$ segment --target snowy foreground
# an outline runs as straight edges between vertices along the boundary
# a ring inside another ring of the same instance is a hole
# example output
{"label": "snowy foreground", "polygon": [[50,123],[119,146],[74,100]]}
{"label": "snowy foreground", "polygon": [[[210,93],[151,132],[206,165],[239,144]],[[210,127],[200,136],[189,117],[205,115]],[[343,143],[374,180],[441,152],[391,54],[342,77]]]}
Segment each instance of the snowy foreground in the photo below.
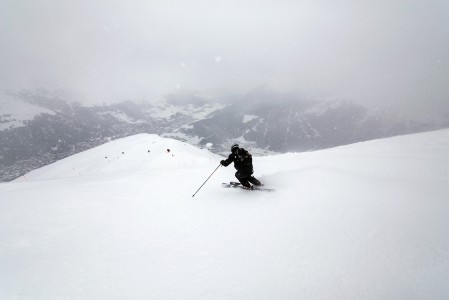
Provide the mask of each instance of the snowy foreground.
{"label": "snowy foreground", "polygon": [[256,176],[268,186],[277,189],[273,193],[221,188],[221,183],[233,180],[234,169],[221,167],[193,199],[192,195],[218,165],[221,157],[179,142],[152,135],[139,135],[111,142],[32,172],[14,182],[0,184],[0,299],[449,299],[449,129],[362,143],[315,152],[254,158]]}

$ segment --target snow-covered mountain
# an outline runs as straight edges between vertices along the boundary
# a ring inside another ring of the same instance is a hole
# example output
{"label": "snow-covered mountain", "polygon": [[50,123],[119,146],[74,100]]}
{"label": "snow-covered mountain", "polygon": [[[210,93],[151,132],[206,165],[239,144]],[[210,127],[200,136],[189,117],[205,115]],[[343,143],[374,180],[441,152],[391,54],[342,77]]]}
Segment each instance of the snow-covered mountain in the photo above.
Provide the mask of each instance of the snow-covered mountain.
{"label": "snow-covered mountain", "polygon": [[[172,132],[191,122],[204,118],[213,111],[221,109],[224,105],[204,103],[200,105],[187,104],[180,106],[171,104],[169,101],[149,104],[142,103],[138,104],[130,101],[111,105],[91,106],[84,106],[75,102],[67,103],[59,96],[46,91],[24,92],[13,97],[0,98],[0,103],[5,103],[0,111],[0,120],[4,121],[4,125],[0,131],[0,181],[6,181],[11,180],[34,169],[74,154],[102,144],[111,140],[144,132],[160,134],[167,132]],[[199,137],[191,137],[193,144]],[[28,119],[20,119],[26,115]]]}
{"label": "snow-covered mountain", "polygon": [[209,118],[192,122],[188,128],[180,129],[189,136],[196,135],[203,137],[200,144],[204,145],[211,143],[218,146],[217,152],[227,151],[232,144],[236,142],[245,146],[260,154],[281,153],[322,149],[385,137],[426,131],[449,127],[449,115],[433,120],[419,120],[407,119],[390,109],[379,107],[368,107],[343,99],[334,98],[328,99],[311,99],[298,93],[278,93],[265,88],[259,88],[235,100],[223,109],[213,112]]}
{"label": "snow-covered mountain", "polygon": [[26,121],[30,121],[39,116],[43,114],[54,115],[55,113],[54,111],[35,105],[21,101],[18,101],[12,97],[4,94],[0,102],[0,132],[8,129],[12,130],[16,128],[26,126],[25,123]]}
{"label": "snow-covered mountain", "polygon": [[397,299],[449,299],[449,201],[449,129],[359,143],[313,152],[254,157],[255,176],[277,191],[271,193],[236,189],[223,189],[220,183],[233,180],[234,169],[220,167],[193,199],[192,194],[219,164],[220,156],[179,141],[146,134],[116,140],[59,161],[32,172],[12,182],[0,184],[0,299]]}
{"label": "snow-covered mountain", "polygon": [[12,180],[34,169],[112,140],[140,133],[153,133],[187,142],[198,147],[207,147],[216,153],[226,153],[230,145],[237,142],[258,155],[322,149],[362,141],[408,133],[425,131],[449,127],[449,116],[434,122],[430,120],[419,122],[401,119],[385,110],[371,109],[344,100],[311,100],[298,94],[283,94],[260,88],[246,95],[232,97],[221,103],[198,96],[186,95],[168,95],[164,101],[148,103],[125,102],[116,104],[86,107],[75,102],[67,102],[68,97],[55,92],[41,91],[25,91],[6,97],[0,111],[0,121],[2,125],[0,132],[0,181]]}

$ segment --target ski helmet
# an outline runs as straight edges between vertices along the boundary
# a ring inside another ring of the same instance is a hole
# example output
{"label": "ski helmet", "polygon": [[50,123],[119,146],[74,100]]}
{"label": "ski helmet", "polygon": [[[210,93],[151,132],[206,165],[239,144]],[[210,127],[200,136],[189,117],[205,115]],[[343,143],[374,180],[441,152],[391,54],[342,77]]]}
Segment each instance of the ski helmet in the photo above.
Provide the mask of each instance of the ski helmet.
{"label": "ski helmet", "polygon": [[231,148],[231,152],[234,153],[236,152],[239,147],[239,145],[237,144],[233,144]]}

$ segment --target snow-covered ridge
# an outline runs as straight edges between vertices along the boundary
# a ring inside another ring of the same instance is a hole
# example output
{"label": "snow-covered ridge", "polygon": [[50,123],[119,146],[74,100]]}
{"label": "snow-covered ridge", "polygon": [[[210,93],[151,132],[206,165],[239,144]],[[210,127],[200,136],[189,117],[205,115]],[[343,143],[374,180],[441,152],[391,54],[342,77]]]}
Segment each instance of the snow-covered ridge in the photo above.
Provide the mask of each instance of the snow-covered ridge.
{"label": "snow-covered ridge", "polygon": [[126,114],[122,112],[109,111],[107,112],[102,112],[97,115],[109,115],[122,122],[130,124],[143,124],[146,122],[143,120],[135,119],[131,118]]}
{"label": "snow-covered ridge", "polygon": [[153,104],[151,108],[145,110],[150,116],[156,119],[167,119],[174,116],[179,113],[187,115],[195,119],[203,119],[211,113],[218,110],[222,109],[225,105],[219,103],[211,104],[206,104],[201,106],[197,106],[190,104],[182,106],[171,105],[166,103],[165,101],[160,101],[159,103]]}
{"label": "snow-covered ridge", "polygon": [[[144,171],[149,171],[154,172],[155,170],[185,168],[191,166],[198,166],[210,163],[212,157],[216,160],[218,156],[209,152],[179,141],[160,137],[154,134],[140,134],[113,141],[56,162],[52,164],[33,171],[25,175],[27,180],[55,179],[79,176],[96,176],[114,173],[123,174],[129,174],[129,172]],[[23,177],[17,180],[23,180]]]}
{"label": "snow-covered ridge", "polygon": [[0,184],[0,299],[7,299],[361,299],[449,299],[449,217],[449,129],[348,145],[314,152],[254,157],[255,176],[277,191],[271,193],[222,188],[220,183],[235,180],[232,166],[219,168],[195,197],[190,197],[218,165],[221,157],[176,141],[152,135],[139,135],[111,142],[35,171],[14,182]]}
{"label": "snow-covered ridge", "polygon": [[25,122],[33,119],[37,116],[41,114],[47,114],[54,115],[55,113],[48,109],[24,102],[6,95],[1,95],[0,104],[0,131],[2,130],[14,128],[21,127],[25,126]]}

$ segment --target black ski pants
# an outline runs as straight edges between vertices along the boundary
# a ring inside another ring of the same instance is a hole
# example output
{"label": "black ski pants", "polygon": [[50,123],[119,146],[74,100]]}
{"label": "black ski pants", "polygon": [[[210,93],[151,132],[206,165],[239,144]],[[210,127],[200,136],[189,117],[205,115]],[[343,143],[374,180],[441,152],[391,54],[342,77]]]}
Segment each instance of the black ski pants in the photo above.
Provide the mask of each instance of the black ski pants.
{"label": "black ski pants", "polygon": [[251,187],[250,183],[254,184],[252,185],[260,186],[261,184],[259,180],[257,180],[253,175],[252,177],[252,172],[238,171],[235,174],[235,176],[243,186],[250,188]]}

